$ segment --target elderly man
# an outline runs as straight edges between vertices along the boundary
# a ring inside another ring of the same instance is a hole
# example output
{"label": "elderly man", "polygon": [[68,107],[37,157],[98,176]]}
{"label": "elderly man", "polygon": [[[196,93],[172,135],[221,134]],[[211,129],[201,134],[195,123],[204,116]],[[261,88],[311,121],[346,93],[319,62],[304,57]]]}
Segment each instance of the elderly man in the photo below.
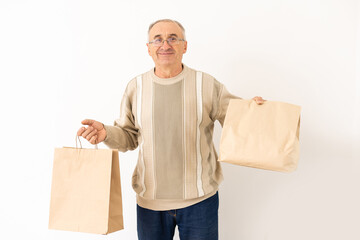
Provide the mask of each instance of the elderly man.
{"label": "elderly man", "polygon": [[[118,149],[123,152],[139,147],[139,155],[137,165],[133,174],[132,185],[137,195],[137,209],[138,239],[143,240],[164,240],[173,239],[174,231],[177,224],[181,240],[196,239],[204,239],[209,240],[218,239],[218,191],[219,185],[223,178],[220,164],[217,161],[217,156],[212,139],[214,123],[217,119],[223,125],[229,100],[237,97],[229,93],[223,85],[210,75],[190,68],[182,63],[182,58],[187,50],[187,43],[183,26],[178,21],[163,19],[151,24],[148,32],[149,40],[147,44],[148,52],[156,65],[153,69],[136,77],[129,82],[122,99],[119,119],[115,120],[114,126],[104,125],[98,121],[87,119],[81,123],[88,126],[80,128],[77,134],[84,137],[92,144],[103,142],[110,148]],[[255,97],[256,104],[261,104],[265,101],[260,97]]]}

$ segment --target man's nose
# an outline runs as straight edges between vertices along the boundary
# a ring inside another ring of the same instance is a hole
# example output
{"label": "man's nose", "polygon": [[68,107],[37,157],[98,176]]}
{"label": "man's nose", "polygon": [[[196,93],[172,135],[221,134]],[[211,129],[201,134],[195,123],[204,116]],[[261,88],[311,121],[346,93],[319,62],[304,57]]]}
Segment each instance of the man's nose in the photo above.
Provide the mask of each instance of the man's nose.
{"label": "man's nose", "polygon": [[167,40],[164,40],[163,44],[161,48],[166,50],[170,48],[171,48],[171,44],[170,46],[168,42],[167,41]]}

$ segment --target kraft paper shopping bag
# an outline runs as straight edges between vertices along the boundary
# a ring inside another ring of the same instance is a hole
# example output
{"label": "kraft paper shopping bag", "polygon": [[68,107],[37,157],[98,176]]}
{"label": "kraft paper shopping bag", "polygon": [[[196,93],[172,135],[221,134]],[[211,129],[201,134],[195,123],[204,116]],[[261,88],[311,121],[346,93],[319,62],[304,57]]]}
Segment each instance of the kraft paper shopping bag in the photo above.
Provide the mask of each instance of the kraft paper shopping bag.
{"label": "kraft paper shopping bag", "polygon": [[289,172],[294,171],[297,167],[299,156],[299,143],[300,115],[301,107],[296,105],[282,102],[268,101],[261,105],[256,104],[253,100],[232,99],[229,104],[225,119],[220,142],[219,161],[230,163],[238,165],[282,172]]}
{"label": "kraft paper shopping bag", "polygon": [[49,229],[64,230],[99,234],[106,234],[123,229],[122,199],[119,166],[118,151],[110,149],[94,149],[72,148],[56,148],[54,156],[49,222]]}

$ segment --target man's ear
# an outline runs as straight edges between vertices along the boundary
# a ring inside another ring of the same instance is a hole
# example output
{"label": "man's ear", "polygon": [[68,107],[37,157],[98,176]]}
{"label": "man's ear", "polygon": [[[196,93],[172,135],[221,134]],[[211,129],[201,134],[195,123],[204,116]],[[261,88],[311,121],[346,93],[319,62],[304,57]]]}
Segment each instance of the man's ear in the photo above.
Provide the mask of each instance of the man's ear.
{"label": "man's ear", "polygon": [[184,44],[184,48],[183,53],[186,53],[187,51],[187,41],[185,41]]}
{"label": "man's ear", "polygon": [[148,49],[148,53],[151,57],[150,52],[150,48],[149,43],[146,43],[146,45]]}

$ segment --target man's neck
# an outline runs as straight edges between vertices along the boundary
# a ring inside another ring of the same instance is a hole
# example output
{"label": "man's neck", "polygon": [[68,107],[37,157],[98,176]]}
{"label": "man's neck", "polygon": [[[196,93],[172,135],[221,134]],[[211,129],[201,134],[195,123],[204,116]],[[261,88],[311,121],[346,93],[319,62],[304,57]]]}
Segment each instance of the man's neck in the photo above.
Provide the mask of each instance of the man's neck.
{"label": "man's neck", "polygon": [[161,78],[171,78],[176,76],[181,73],[183,69],[183,65],[181,64],[176,66],[162,67],[156,66],[155,69],[155,75]]}

